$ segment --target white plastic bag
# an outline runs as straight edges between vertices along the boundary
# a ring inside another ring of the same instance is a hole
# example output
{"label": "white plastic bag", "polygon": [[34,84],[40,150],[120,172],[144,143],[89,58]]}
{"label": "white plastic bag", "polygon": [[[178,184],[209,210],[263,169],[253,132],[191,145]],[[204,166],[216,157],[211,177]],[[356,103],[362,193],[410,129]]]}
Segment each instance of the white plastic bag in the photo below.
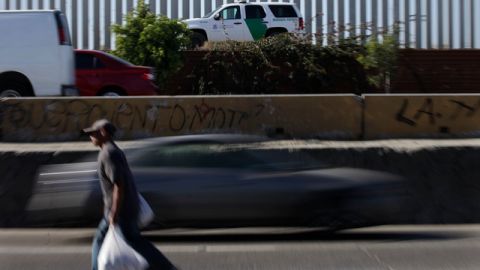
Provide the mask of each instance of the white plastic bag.
{"label": "white plastic bag", "polygon": [[139,228],[143,228],[147,226],[153,221],[154,217],[155,216],[153,211],[149,205],[143,197],[139,194],[138,193],[139,201],[139,211],[138,224]]}
{"label": "white plastic bag", "polygon": [[126,243],[119,227],[115,225],[110,225],[107,233],[98,255],[98,269],[103,270],[145,270],[148,266],[147,261],[138,253]]}

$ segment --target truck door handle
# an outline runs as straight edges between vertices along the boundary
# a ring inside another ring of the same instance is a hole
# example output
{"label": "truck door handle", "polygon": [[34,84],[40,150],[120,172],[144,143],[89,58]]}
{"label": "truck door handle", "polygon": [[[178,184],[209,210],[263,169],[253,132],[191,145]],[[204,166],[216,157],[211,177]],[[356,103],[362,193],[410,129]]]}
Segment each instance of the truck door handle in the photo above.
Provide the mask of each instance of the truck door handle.
{"label": "truck door handle", "polygon": [[238,25],[243,23],[239,22],[235,22],[234,24]]}
{"label": "truck door handle", "polygon": [[268,21],[262,21],[262,23],[267,24],[268,24]]}

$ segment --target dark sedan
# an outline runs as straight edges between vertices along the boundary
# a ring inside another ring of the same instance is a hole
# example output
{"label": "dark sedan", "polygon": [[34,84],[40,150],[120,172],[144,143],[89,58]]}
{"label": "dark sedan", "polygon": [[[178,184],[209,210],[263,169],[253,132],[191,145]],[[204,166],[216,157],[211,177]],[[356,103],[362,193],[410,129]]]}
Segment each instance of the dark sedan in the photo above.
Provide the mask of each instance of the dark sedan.
{"label": "dark sedan", "polygon": [[[249,226],[316,226],[336,229],[398,222],[408,211],[408,197],[403,187],[404,181],[401,177],[387,173],[353,168],[336,168],[327,166],[303,151],[292,151],[262,147],[263,140],[255,137],[236,135],[192,135],[149,140],[127,154],[139,190],[151,205],[156,215],[155,225],[165,227],[216,227]],[[35,191],[27,210],[28,223],[38,225],[93,224],[100,218],[102,207],[101,195],[96,170],[96,161],[83,163],[51,165],[43,167],[38,178]]]}

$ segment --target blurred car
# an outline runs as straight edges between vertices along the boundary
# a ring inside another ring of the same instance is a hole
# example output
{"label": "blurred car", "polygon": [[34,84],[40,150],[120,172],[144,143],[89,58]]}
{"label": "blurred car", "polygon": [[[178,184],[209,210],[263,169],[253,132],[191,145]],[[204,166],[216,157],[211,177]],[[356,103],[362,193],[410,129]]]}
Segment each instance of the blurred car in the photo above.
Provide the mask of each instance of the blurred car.
{"label": "blurred car", "polygon": [[101,51],[93,50],[75,50],[76,85],[81,96],[133,96],[154,95],[158,95],[158,88],[154,83],[154,71],[151,67],[136,66],[118,57]]}
{"label": "blurred car", "polygon": [[[404,179],[388,173],[352,168],[334,168],[327,166],[303,151],[275,150],[257,146],[265,143],[262,138],[240,135],[219,134],[215,135],[196,135],[161,138],[147,141],[136,149],[126,152],[139,191],[149,203],[156,214],[155,226],[170,227],[207,227],[268,226],[313,226],[337,229],[398,222],[407,209],[408,195],[403,187]],[[95,161],[89,162],[45,166],[41,170],[26,215],[29,223],[39,225],[80,224],[94,224],[101,218],[102,202]]]}

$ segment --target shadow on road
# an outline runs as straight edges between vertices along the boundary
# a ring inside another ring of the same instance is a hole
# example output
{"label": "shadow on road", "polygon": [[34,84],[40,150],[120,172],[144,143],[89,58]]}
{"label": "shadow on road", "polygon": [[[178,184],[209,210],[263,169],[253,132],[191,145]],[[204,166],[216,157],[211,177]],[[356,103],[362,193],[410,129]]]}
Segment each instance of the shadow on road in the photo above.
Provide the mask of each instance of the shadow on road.
{"label": "shadow on road", "polygon": [[[461,232],[428,232],[422,231],[396,232],[392,231],[386,232],[358,232],[354,231],[328,232],[321,230],[317,230],[305,232],[288,232],[263,234],[255,233],[231,233],[223,234],[203,232],[200,233],[194,230],[177,233],[171,233],[160,231],[147,232],[143,234],[149,241],[161,243],[195,243],[200,242],[205,243],[250,242],[296,242],[300,241],[307,242],[314,242],[318,241],[325,242],[369,241],[376,242],[403,241],[410,241],[419,240],[426,241],[430,240],[435,241],[442,240],[461,239],[470,237],[469,233]],[[92,241],[92,237],[78,237],[65,240],[69,242],[83,243]]]}

